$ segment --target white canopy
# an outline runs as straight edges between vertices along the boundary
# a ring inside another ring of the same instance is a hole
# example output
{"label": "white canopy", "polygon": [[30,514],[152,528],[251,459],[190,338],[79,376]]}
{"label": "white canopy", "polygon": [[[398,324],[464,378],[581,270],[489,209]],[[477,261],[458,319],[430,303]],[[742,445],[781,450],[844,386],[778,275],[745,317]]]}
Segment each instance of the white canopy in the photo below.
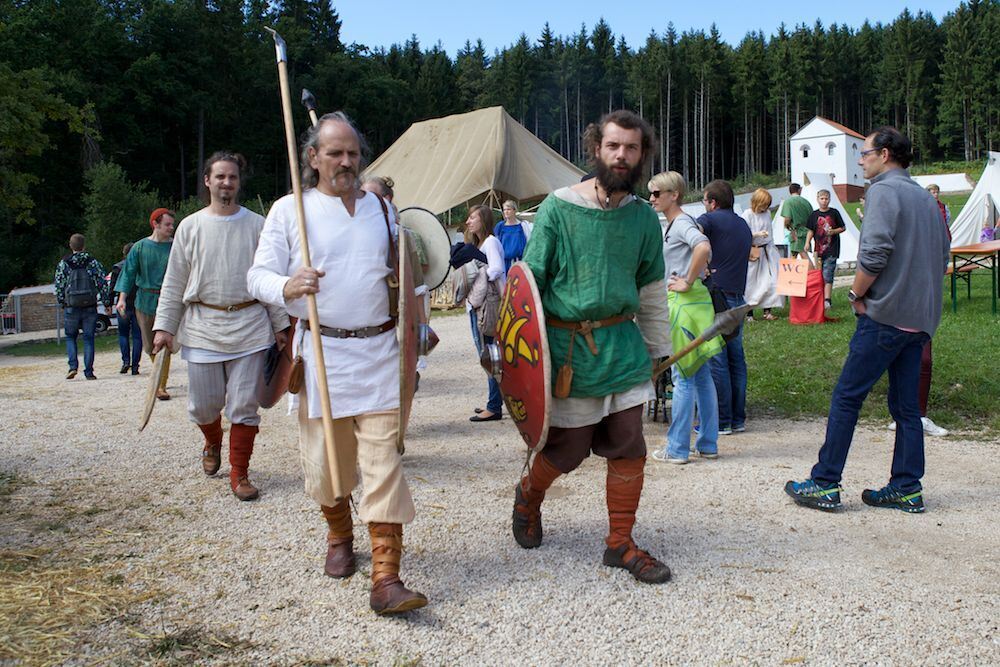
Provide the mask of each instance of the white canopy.
{"label": "white canopy", "polygon": [[987,163],[982,175],[964,207],[951,223],[952,247],[961,246],[978,243],[983,225],[986,221],[995,226],[1000,209],[1000,162],[1000,152],[989,151]]}

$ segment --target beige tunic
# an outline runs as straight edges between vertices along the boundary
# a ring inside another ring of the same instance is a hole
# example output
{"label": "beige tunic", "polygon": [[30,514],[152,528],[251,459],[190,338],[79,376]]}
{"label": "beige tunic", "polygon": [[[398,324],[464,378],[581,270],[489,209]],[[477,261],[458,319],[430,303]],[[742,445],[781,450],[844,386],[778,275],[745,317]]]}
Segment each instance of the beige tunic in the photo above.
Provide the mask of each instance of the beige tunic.
{"label": "beige tunic", "polygon": [[243,207],[233,216],[214,216],[203,209],[185,218],[178,226],[162,286],[156,316],[156,329],[176,335],[178,343],[187,347],[224,353],[237,353],[265,347],[274,341],[273,332],[282,330],[290,326],[284,307],[258,304],[233,312],[220,311],[198,304],[205,303],[222,306],[228,306],[254,300],[247,290],[246,275],[252,264],[264,220],[261,216]]}

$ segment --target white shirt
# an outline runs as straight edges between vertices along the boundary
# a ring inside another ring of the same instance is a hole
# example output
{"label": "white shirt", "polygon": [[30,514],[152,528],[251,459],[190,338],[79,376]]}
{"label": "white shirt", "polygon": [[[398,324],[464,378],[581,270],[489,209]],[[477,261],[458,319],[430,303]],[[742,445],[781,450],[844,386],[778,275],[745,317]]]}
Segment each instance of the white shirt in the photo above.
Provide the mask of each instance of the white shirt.
{"label": "white shirt", "polygon": [[[500,295],[504,292],[506,280],[504,253],[502,244],[496,236],[490,235],[480,244],[479,249],[487,256],[487,278],[490,282],[497,281],[497,285]],[[475,278],[475,272],[481,264],[474,261],[466,264],[463,268],[471,274],[469,278],[470,284]],[[466,299],[466,308],[467,312],[473,309]]]}
{"label": "white shirt", "polygon": [[[388,236],[384,215],[376,195],[367,193],[355,202],[355,216],[350,216],[339,197],[326,195],[314,188],[303,194],[311,266],[325,272],[316,295],[320,323],[325,326],[351,330],[383,324],[389,319],[387,277],[392,271],[388,264]],[[399,369],[398,344],[394,330],[373,337],[344,339],[322,336],[323,351],[333,417],[338,418],[399,408]],[[262,232],[253,265],[247,276],[248,289],[254,297],[264,302],[285,305],[289,314],[303,321],[308,319],[307,301],[304,297],[285,302],[283,295],[284,284],[302,264],[294,197],[288,194],[272,206]],[[295,341],[301,340],[301,353],[305,362],[309,418],[322,417],[311,334],[299,335],[302,324],[300,320]],[[390,208],[390,230],[395,234],[395,218]]]}

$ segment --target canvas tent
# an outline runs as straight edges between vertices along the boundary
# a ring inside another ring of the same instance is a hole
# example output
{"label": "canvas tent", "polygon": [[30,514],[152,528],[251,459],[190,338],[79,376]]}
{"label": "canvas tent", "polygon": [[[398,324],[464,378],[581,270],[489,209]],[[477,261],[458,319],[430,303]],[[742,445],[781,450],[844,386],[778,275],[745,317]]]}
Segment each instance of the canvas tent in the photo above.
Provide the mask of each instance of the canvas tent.
{"label": "canvas tent", "polygon": [[988,221],[995,226],[1000,209],[1000,152],[989,151],[987,163],[982,175],[964,207],[951,223],[952,247],[978,243],[983,224]]}
{"label": "canvas tent", "polygon": [[496,208],[507,198],[523,201],[541,198],[558,188],[579,182],[584,173],[562,157],[497,106],[415,123],[366,170],[366,174],[391,177],[395,183],[395,204],[400,208],[419,206],[438,214],[468,202],[484,202]]}

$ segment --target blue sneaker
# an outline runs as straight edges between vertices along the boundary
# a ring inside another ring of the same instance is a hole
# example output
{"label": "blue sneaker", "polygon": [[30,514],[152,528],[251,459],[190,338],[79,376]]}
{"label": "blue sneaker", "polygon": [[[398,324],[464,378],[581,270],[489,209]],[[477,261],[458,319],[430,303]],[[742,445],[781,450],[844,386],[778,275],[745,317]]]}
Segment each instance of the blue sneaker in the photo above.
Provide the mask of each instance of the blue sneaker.
{"label": "blue sneaker", "polygon": [[840,498],[840,493],[843,489],[839,485],[823,486],[811,478],[801,482],[788,481],[784,488],[785,492],[799,505],[828,512],[837,511],[843,508]]}
{"label": "blue sneaker", "polygon": [[921,513],[925,511],[922,495],[922,490],[906,493],[891,485],[887,485],[881,489],[877,490],[865,489],[862,494],[862,499],[865,504],[875,507],[894,508],[910,513]]}

